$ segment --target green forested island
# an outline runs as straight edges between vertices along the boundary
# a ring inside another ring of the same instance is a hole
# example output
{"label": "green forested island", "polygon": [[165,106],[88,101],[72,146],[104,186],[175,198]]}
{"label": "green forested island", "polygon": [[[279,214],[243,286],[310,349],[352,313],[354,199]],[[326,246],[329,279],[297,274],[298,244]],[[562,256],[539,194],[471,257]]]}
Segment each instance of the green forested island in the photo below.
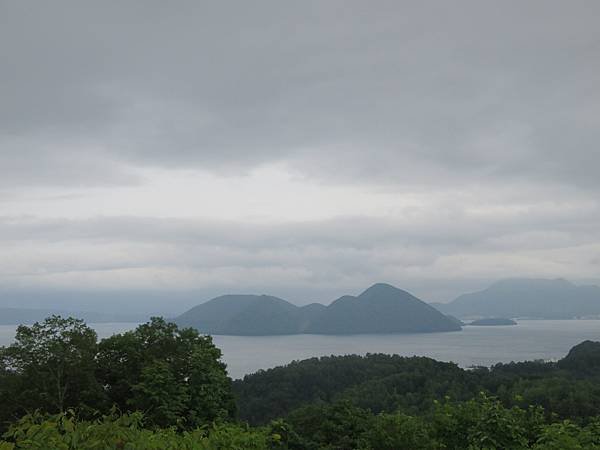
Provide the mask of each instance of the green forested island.
{"label": "green forested island", "polygon": [[455,331],[462,329],[460,324],[444,315],[431,306],[407,292],[387,284],[380,283],[372,286],[357,296],[343,296],[327,306],[315,303],[299,307],[279,298],[265,295],[229,295],[218,297],[195,307],[174,319],[179,326],[191,326],[204,333],[235,335],[268,335],[308,333],[319,334],[397,333]]}
{"label": "green forested island", "polygon": [[330,450],[509,449],[600,449],[600,342],[586,341],[576,346],[559,362],[534,361],[464,369],[428,358],[378,354],[314,358],[263,371],[232,381],[210,336],[155,318],[133,330],[99,341],[94,331],[79,320],[54,316],[32,326],[19,326],[14,344],[0,349],[0,449],[251,449]]}

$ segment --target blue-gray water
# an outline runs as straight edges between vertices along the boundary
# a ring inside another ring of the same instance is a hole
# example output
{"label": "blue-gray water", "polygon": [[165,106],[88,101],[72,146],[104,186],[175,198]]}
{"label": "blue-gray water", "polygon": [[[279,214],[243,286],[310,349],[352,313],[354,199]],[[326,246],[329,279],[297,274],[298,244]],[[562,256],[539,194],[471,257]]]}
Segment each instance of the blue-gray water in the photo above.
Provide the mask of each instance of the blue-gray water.
{"label": "blue-gray water", "polygon": [[[270,336],[260,337],[232,336],[214,336],[214,342],[221,349],[230,374],[234,378],[240,378],[245,374],[315,356],[375,353],[428,356],[441,361],[452,361],[464,367],[475,365],[491,365],[497,362],[504,362],[540,359],[551,360],[562,358],[571,347],[584,340],[600,340],[600,320],[522,320],[515,326],[500,326],[464,327],[463,331],[446,333],[333,336],[315,335]],[[137,324],[90,324],[98,333],[101,338],[132,328]],[[0,326],[0,345],[10,344],[14,338],[15,326]]]}

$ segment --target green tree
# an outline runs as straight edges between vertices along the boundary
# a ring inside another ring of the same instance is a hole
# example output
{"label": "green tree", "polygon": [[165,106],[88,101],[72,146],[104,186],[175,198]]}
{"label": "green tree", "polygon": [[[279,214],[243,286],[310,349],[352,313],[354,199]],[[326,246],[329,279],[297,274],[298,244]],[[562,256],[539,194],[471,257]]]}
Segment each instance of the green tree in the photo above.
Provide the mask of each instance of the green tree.
{"label": "green tree", "polygon": [[479,397],[462,403],[452,403],[447,398],[445,402],[436,402],[435,411],[430,419],[435,438],[439,441],[444,443],[444,448],[460,450],[465,449],[473,450],[478,449],[486,450],[490,449],[519,450],[528,448],[531,441],[535,439],[536,433],[544,421],[543,410],[537,406],[526,410],[517,407],[505,408],[497,399],[489,397],[482,393]]}
{"label": "green tree", "polygon": [[150,322],[142,325],[132,331],[110,337],[101,341],[98,357],[98,378],[105,387],[110,400],[123,411],[144,410],[147,421],[153,425],[162,427],[174,425],[184,428],[192,428],[212,421],[231,417],[235,409],[231,388],[231,381],[221,360],[221,352],[214,345],[210,336],[203,336],[191,328],[181,329],[161,318],[152,318]]}
{"label": "green tree", "polygon": [[331,404],[314,404],[302,407],[291,413],[287,419],[292,428],[302,438],[299,447],[308,450],[324,450],[368,449],[368,447],[364,434],[371,426],[374,417],[370,412],[357,407],[346,401],[341,401]]}
{"label": "green tree", "polygon": [[421,418],[412,417],[401,413],[395,414],[379,414],[373,422],[371,427],[366,431],[365,436],[370,448],[377,450],[435,450],[441,447],[430,435],[430,431]]}
{"label": "green tree", "polygon": [[154,424],[162,427],[174,424],[180,424],[186,412],[187,406],[189,402],[189,394],[185,384],[178,381],[166,362],[162,361],[154,361],[142,369],[139,382],[132,386],[132,397],[127,401],[131,405],[135,405],[136,409],[144,411],[151,411]]}
{"label": "green tree", "polygon": [[532,448],[536,450],[591,450],[600,449],[600,435],[594,426],[588,427],[583,429],[567,420],[548,425],[543,428],[536,443]]}
{"label": "green tree", "polygon": [[86,326],[82,320],[57,316],[51,316],[41,323],[36,323],[31,326],[18,326],[15,341],[11,346],[0,348],[0,398],[9,397],[10,401],[3,408],[5,415],[10,409],[13,416],[19,416],[28,411],[39,409],[53,413],[59,413],[73,407],[87,409],[88,405],[99,405],[104,399],[103,389],[95,377],[97,346],[97,336],[94,330]]}

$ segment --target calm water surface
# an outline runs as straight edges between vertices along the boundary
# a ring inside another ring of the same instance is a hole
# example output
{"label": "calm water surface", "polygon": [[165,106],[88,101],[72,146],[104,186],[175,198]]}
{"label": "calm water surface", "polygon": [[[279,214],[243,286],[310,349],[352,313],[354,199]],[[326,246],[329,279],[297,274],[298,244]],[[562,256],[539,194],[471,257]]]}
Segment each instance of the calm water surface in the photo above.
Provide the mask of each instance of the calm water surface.
{"label": "calm water surface", "polygon": [[[460,332],[417,334],[360,335],[340,336],[304,335],[252,337],[242,336],[214,336],[214,342],[221,349],[230,374],[234,378],[239,378],[246,374],[314,356],[377,353],[426,356],[443,361],[452,361],[464,367],[475,365],[491,365],[497,362],[519,361],[540,359],[549,360],[562,358],[571,347],[584,340],[600,340],[600,320],[522,320],[516,326],[466,327]],[[112,323],[108,324],[90,324],[98,333],[99,337],[106,337],[135,327],[138,324]],[[10,344],[14,338],[16,326],[0,326],[0,345]]]}

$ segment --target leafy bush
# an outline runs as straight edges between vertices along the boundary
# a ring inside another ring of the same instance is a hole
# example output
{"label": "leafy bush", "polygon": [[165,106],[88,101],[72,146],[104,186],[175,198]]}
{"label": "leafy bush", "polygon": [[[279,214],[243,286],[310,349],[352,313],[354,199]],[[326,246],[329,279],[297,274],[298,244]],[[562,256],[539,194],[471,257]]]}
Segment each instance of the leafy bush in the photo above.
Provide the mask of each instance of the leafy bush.
{"label": "leafy bush", "polygon": [[96,420],[79,420],[73,411],[51,416],[38,413],[27,415],[11,426],[0,443],[0,450],[30,449],[83,450],[138,450],[321,450],[466,450],[600,450],[600,419],[595,419],[583,427],[569,421],[548,423],[541,408],[522,409],[517,407],[506,408],[496,399],[482,395],[475,399],[458,403],[447,400],[436,404],[434,412],[428,416],[411,416],[400,413],[374,415],[345,401],[328,404],[306,406],[294,412],[287,421],[277,420],[267,426],[258,428],[234,423],[217,423],[183,431],[174,427],[164,428],[144,428],[145,418],[141,412],[119,415],[113,412]]}
{"label": "leafy bush", "polygon": [[272,448],[271,442],[275,440],[265,429],[249,429],[241,425],[225,424],[207,426],[190,431],[178,432],[175,428],[161,429],[143,429],[144,416],[140,413],[105,416],[95,421],[80,421],[70,412],[48,417],[37,414],[27,415],[13,425],[5,435],[6,441],[0,442],[0,450],[19,449],[93,450],[117,450],[121,449],[134,450],[205,450],[227,449],[238,450],[262,450]]}

